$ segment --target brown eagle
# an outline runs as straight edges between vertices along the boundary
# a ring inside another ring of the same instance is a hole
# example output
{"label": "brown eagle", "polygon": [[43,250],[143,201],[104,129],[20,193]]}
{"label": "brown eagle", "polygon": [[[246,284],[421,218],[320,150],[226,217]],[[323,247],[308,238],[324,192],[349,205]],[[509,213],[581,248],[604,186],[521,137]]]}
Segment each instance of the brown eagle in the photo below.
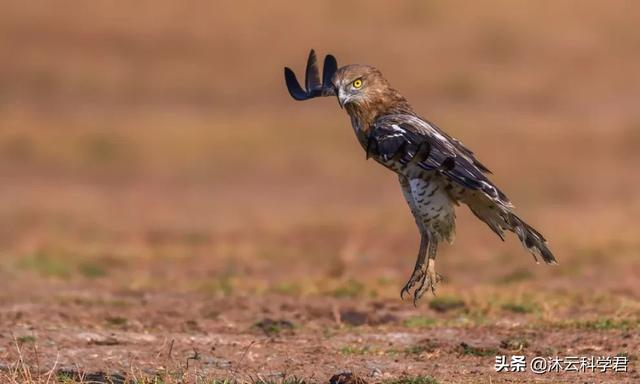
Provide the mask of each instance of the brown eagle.
{"label": "brown eagle", "polygon": [[337,96],[340,107],[345,109],[349,116],[357,139],[369,157],[398,174],[403,194],[415,219],[421,238],[417,259],[413,273],[401,291],[401,297],[413,290],[414,304],[428,289],[435,293],[435,286],[442,278],[435,270],[435,260],[438,244],[442,241],[452,242],[455,235],[455,205],[466,204],[470,210],[503,240],[505,229],[514,232],[536,260],[540,257],[548,264],[556,264],[556,260],[547,245],[545,238],[537,231],[513,213],[513,205],[502,191],[488,179],[487,174],[491,173],[462,142],[450,136],[435,125],[419,116],[405,98],[389,84],[378,69],[365,65],[348,65],[338,69],[336,60],[331,54],[325,57],[322,79],[318,69],[316,56],[313,49],[308,56],[304,89],[300,86],[293,71],[286,67],[284,71],[286,84],[292,97],[297,100],[304,100],[320,96]]}

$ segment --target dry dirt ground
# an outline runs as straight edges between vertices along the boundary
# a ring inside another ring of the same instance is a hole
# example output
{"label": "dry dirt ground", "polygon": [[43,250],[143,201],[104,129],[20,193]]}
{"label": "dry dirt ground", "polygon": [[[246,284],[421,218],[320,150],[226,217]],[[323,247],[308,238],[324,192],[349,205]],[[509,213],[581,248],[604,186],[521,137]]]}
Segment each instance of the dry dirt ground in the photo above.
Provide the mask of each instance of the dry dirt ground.
{"label": "dry dirt ground", "polygon": [[[114,5],[109,2],[58,2],[55,9],[32,3],[3,3],[0,22],[0,382],[16,383],[53,381],[102,380],[161,383],[242,381],[259,382],[327,382],[333,374],[349,371],[368,382],[445,383],[639,383],[640,275],[640,151],[640,62],[639,5],[631,2],[349,2],[319,2],[303,7],[282,2],[245,4],[188,0]],[[424,115],[466,143],[495,173],[494,179],[518,206],[518,213],[546,235],[561,264],[555,267],[537,265],[512,237],[503,243],[461,206],[456,243],[441,248],[437,267],[445,278],[435,297],[427,296],[415,307],[398,294],[413,265],[419,238],[394,176],[365,158],[335,100],[291,101],[282,84],[282,65],[291,65],[300,73],[310,47],[336,54],[340,62],[375,63]],[[628,373],[496,373],[496,355],[536,357],[615,356],[628,358]]]}

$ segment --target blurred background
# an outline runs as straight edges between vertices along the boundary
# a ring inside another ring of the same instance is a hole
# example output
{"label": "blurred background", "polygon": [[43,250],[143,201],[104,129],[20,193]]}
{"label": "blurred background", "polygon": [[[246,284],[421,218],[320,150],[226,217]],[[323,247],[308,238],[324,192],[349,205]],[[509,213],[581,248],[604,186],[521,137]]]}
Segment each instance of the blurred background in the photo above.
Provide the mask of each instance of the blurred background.
{"label": "blurred background", "polygon": [[286,64],[302,74],[309,49],[335,54],[340,64],[359,63],[376,65],[422,114],[465,143],[495,172],[493,179],[513,199],[520,215],[546,235],[561,264],[556,268],[537,266],[512,238],[504,244],[461,206],[456,244],[442,247],[439,262],[446,292],[500,291],[509,283],[537,292],[603,293],[638,299],[640,179],[637,168],[640,160],[640,36],[637,32],[640,6],[632,2],[565,1],[560,2],[370,1],[283,2],[179,1],[154,0],[131,3],[59,1],[54,4],[3,1],[0,22],[0,269],[7,301],[25,295],[25,284],[48,293],[76,289],[199,292],[213,296],[262,294],[395,297],[413,265],[419,237],[394,175],[364,157],[345,115],[331,98],[296,103],[288,96],[281,71]]}

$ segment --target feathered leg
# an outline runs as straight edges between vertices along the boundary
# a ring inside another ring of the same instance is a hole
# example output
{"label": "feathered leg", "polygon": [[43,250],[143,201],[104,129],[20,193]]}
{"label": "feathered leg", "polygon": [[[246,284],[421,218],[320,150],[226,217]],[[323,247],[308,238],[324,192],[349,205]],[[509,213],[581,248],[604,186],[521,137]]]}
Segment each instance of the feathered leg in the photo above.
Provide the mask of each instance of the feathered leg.
{"label": "feathered leg", "polygon": [[418,283],[421,284],[413,291],[413,300],[414,306],[427,290],[431,290],[434,295],[436,285],[443,279],[435,270],[435,260],[438,243],[436,239],[428,235],[428,233],[422,233],[421,240],[417,260],[412,275],[401,291],[401,298],[404,298],[405,293],[409,294],[411,289]]}
{"label": "feathered leg", "polygon": [[420,299],[427,290],[431,290],[432,294],[436,295],[435,294],[435,288],[438,283],[442,280],[442,276],[435,271],[435,259],[437,251],[438,243],[435,238],[429,242],[428,247],[428,256],[426,268],[426,272],[423,277],[420,285],[414,292],[414,304]]}
{"label": "feathered leg", "polygon": [[[430,243],[428,234],[421,231],[421,237],[420,246],[414,270],[410,278],[402,289],[401,292],[401,298],[404,299],[404,295],[405,293],[409,294],[411,289],[415,284],[419,282],[423,283],[426,276],[425,259],[426,259],[427,249]],[[414,298],[414,305],[415,303],[415,296]]]}

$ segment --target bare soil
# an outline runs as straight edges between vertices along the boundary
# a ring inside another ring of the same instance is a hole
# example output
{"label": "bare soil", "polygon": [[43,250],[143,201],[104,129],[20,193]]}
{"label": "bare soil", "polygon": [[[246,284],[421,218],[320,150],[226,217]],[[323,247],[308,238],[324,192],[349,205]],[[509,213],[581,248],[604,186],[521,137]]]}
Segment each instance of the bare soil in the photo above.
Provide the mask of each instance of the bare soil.
{"label": "bare soil", "polygon": [[[630,2],[478,3],[461,2],[349,3],[320,2],[296,6],[283,2],[246,5],[191,0],[182,2],[157,1],[135,5],[61,2],[53,9],[27,3],[5,4],[0,15],[0,352],[0,382],[45,382],[49,369],[61,373],[60,379],[199,383],[221,379],[283,382],[296,376],[310,382],[327,382],[335,373],[352,372],[369,383],[429,376],[441,383],[639,383],[640,311],[640,176],[640,113],[638,6]],[[291,101],[282,83],[282,65],[300,70],[311,47],[320,53],[333,52],[341,63],[373,63],[427,117],[464,142],[495,172],[493,179],[518,206],[518,213],[546,236],[561,264],[555,267],[537,265],[512,237],[503,243],[460,206],[457,241],[438,253],[438,270],[445,278],[434,297],[426,296],[415,306],[398,295],[413,266],[419,238],[394,176],[365,158],[335,100]],[[497,373],[494,368],[496,356],[626,356],[630,361],[627,373]]]}

